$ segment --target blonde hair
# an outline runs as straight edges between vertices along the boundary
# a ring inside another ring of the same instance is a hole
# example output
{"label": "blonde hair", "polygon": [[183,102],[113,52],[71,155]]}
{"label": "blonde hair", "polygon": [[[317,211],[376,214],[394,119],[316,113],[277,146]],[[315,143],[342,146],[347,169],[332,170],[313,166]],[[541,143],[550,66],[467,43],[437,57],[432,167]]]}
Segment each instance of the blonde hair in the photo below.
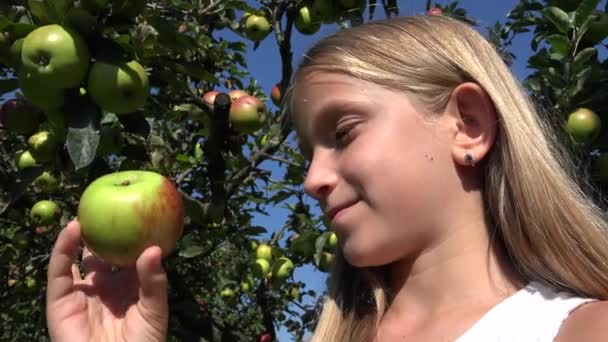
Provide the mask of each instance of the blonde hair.
{"label": "blonde hair", "polygon": [[[494,237],[506,252],[516,270],[526,280],[535,280],[561,290],[600,299],[608,299],[608,240],[604,215],[579,184],[573,181],[574,169],[572,161],[563,153],[548,123],[541,119],[535,107],[494,48],[481,34],[463,22],[442,16],[422,15],[396,18],[374,22],[340,31],[323,39],[310,49],[297,71],[286,96],[285,109],[292,112],[291,95],[300,77],[311,69],[338,72],[412,95],[431,111],[440,112],[446,104],[453,89],[463,82],[475,82],[483,88],[493,101],[499,120],[496,142],[485,163],[485,201],[495,230]],[[326,296],[311,341],[370,341],[375,335],[377,324],[387,305],[387,294],[382,269],[359,269],[349,265],[337,250]]]}

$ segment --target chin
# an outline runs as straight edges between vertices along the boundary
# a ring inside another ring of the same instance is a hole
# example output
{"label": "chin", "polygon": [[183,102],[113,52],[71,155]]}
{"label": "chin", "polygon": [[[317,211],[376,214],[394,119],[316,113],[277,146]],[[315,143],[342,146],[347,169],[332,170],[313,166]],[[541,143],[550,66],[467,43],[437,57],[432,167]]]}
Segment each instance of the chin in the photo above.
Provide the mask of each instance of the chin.
{"label": "chin", "polygon": [[345,260],[351,265],[358,268],[373,267],[385,265],[390,263],[392,261],[388,260],[387,261],[382,249],[376,249],[378,248],[370,249],[354,248],[354,246],[349,246],[349,244],[345,244],[342,251]]}

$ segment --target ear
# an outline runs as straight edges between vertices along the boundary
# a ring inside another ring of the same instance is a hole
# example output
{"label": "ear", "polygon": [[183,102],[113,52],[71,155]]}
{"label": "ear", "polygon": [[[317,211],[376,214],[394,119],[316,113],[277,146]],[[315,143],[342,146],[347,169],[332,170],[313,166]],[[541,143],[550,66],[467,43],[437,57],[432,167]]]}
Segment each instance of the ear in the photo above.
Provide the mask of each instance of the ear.
{"label": "ear", "polygon": [[[452,155],[457,164],[464,165],[473,165],[481,161],[491,149],[495,141],[497,132],[497,115],[494,104],[484,89],[477,84],[472,82],[466,82],[456,87],[452,92],[449,99],[445,114],[447,115],[454,138],[452,144]],[[468,161],[464,158],[469,153],[473,159],[472,161]]]}

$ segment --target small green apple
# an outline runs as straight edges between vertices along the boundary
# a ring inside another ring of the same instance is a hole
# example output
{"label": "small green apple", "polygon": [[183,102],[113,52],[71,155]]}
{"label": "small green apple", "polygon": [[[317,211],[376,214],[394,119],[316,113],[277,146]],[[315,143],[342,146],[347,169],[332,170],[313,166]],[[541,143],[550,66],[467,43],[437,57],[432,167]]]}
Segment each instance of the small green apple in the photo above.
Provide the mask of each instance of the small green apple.
{"label": "small green apple", "polygon": [[319,31],[322,22],[318,19],[313,17],[310,7],[305,4],[298,9],[298,13],[295,22],[295,26],[297,31],[305,35],[312,35]]}
{"label": "small green apple", "polygon": [[256,277],[260,278],[264,278],[268,276],[271,268],[270,262],[266,259],[257,258],[255,262],[252,269],[252,272]]}
{"label": "small green apple", "polygon": [[338,241],[337,234],[336,236],[335,232],[330,232],[330,234],[327,241],[328,247],[333,250],[334,249],[337,247]]}
{"label": "small green apple", "polygon": [[252,14],[246,17],[245,24],[245,33],[247,37],[253,41],[257,42],[262,40],[268,36],[271,31],[271,26],[268,20],[265,16],[254,14]]}
{"label": "small green apple", "polygon": [[591,143],[597,138],[601,130],[601,121],[599,116],[591,110],[587,108],[579,108],[570,114],[569,114],[566,126],[566,130],[575,142],[580,143]]}
{"label": "small green apple", "polygon": [[12,99],[5,102],[0,109],[0,124],[8,131],[18,134],[28,135],[36,131],[44,116],[42,112],[31,103],[23,99]]}
{"label": "small green apple", "polygon": [[55,154],[57,146],[57,142],[55,136],[48,131],[41,131],[29,137],[28,142],[30,152],[35,159],[40,162],[46,162],[52,160]]}
{"label": "small green apple", "polygon": [[33,158],[30,152],[26,150],[18,154],[16,163],[19,170],[22,170],[38,165],[37,161]]}
{"label": "small green apple", "polygon": [[252,133],[258,130],[263,126],[265,119],[265,112],[266,108],[261,100],[254,96],[244,96],[239,98],[231,104],[229,115],[229,121],[234,129],[243,133]]}
{"label": "small green apple", "polygon": [[34,186],[38,188],[41,192],[46,193],[51,193],[57,190],[59,185],[59,181],[52,175],[48,171],[44,171],[42,174],[37,177],[33,182]]}
{"label": "small green apple", "polygon": [[331,266],[333,262],[334,256],[332,253],[326,252],[322,252],[319,259],[318,269],[324,272],[329,272],[331,268]]}
{"label": "small green apple", "polygon": [[241,290],[244,292],[249,292],[254,286],[254,280],[250,277],[252,276],[248,276],[242,281],[241,286]]}
{"label": "small green apple", "polygon": [[144,106],[149,94],[149,79],[144,67],[138,62],[133,60],[126,63],[116,64],[111,64],[103,62],[95,62],[90,72],[88,80],[88,90],[91,97],[95,103],[105,110],[116,114],[120,114],[133,112]]}
{"label": "small green apple", "polygon": [[78,86],[84,78],[88,70],[90,58],[90,54],[86,41],[76,32],[57,24],[50,24],[38,28],[30,32],[24,39],[21,57],[24,68],[31,73],[34,79],[48,87],[57,88],[69,88]]}
{"label": "small green apple", "polygon": [[221,297],[225,299],[225,300],[229,300],[233,298],[234,298],[235,294],[234,290],[233,290],[229,288],[224,288],[220,293]]}
{"label": "small green apple", "polygon": [[164,257],[174,250],[183,231],[184,217],[184,209],[182,197],[171,180],[158,173],[147,171],[132,170],[107,174],[98,178],[88,185],[80,199],[78,209],[78,219],[81,225],[82,237],[86,245],[93,254],[106,263],[120,267],[133,265],[141,253],[148,247],[156,245],[161,248]]}
{"label": "small green apple", "polygon": [[55,202],[48,200],[41,200],[34,204],[30,212],[30,218],[34,225],[40,226],[41,225],[49,225],[55,222],[59,218],[61,211],[59,207]]}
{"label": "small green apple", "polygon": [[35,105],[43,109],[53,109],[61,107],[64,103],[64,89],[54,88],[48,88],[42,83],[36,80],[31,73],[24,68],[19,70],[18,75],[18,84],[20,89],[24,96]]}
{"label": "small green apple", "polygon": [[258,245],[256,252],[256,258],[259,259],[264,259],[268,261],[272,261],[272,247],[266,243],[262,243]]}
{"label": "small green apple", "polygon": [[272,267],[272,279],[274,287],[278,287],[284,283],[286,279],[288,279],[293,274],[294,266],[293,262],[289,258],[285,257],[280,257],[273,262]]}

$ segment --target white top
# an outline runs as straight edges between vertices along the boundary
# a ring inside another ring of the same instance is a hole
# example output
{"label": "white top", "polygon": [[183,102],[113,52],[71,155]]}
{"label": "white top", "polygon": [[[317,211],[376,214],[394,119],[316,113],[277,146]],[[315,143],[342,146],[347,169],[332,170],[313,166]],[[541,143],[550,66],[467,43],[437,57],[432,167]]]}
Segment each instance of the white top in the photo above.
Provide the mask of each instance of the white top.
{"label": "white top", "polygon": [[526,286],[492,308],[465,333],[454,342],[550,342],[554,340],[562,323],[572,311],[582,304],[595,299],[577,297],[565,292],[558,292],[538,282],[532,281]]}

